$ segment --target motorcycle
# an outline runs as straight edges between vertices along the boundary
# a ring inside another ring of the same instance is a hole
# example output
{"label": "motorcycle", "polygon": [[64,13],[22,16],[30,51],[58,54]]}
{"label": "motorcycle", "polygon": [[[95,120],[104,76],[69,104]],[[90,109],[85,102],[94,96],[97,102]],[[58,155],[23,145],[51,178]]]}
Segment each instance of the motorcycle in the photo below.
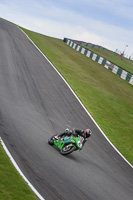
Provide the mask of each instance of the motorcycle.
{"label": "motorcycle", "polygon": [[67,155],[73,152],[73,151],[80,150],[82,149],[83,145],[83,137],[79,136],[76,137],[72,135],[71,136],[67,136],[57,137],[57,138],[54,136],[50,137],[48,141],[49,144],[52,145],[56,146],[61,151],[59,152],[63,155]]}

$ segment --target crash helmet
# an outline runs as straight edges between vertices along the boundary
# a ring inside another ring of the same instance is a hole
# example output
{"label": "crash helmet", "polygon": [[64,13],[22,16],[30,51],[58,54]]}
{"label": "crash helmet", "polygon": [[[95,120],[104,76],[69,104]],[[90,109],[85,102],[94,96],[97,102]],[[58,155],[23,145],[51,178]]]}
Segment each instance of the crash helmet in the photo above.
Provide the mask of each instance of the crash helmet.
{"label": "crash helmet", "polygon": [[65,133],[69,133],[71,131],[68,129],[69,128],[65,129]]}
{"label": "crash helmet", "polygon": [[86,138],[90,137],[92,133],[90,129],[86,129],[84,132],[84,133],[86,136]]}

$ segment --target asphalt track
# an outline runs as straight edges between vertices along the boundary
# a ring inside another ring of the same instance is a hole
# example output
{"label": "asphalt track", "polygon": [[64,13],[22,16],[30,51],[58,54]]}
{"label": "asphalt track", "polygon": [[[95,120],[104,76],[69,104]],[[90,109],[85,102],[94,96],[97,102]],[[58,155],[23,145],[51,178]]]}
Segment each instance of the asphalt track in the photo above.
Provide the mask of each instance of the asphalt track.
{"label": "asphalt track", "polygon": [[[133,170],[112,147],[107,141],[74,96],[68,87],[49,63],[40,53],[21,31],[14,25],[0,19],[0,134],[10,152],[25,175],[42,196],[47,200],[108,200],[133,200]],[[72,128],[74,127],[83,129],[89,127],[93,130],[93,134],[86,144],[81,152],[75,152],[68,156],[63,156],[54,148],[47,144],[48,139],[51,135],[62,132],[67,127]]]}

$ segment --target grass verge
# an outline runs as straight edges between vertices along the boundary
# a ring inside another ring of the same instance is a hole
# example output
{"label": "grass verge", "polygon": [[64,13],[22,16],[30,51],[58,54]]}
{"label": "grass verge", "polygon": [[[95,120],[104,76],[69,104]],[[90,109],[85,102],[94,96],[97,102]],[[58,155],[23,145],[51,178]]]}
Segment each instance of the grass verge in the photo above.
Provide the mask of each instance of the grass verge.
{"label": "grass verge", "polygon": [[38,200],[38,199],[31,189],[29,188],[28,184],[24,181],[20,175],[16,170],[11,162],[8,158],[0,142],[0,200],[34,200]]}

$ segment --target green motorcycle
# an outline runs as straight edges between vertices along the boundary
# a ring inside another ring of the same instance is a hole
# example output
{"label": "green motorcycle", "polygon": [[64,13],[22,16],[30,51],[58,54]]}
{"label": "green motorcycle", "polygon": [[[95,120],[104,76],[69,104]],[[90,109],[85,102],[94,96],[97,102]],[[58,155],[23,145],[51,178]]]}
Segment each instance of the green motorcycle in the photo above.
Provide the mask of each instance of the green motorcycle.
{"label": "green motorcycle", "polygon": [[67,155],[73,152],[73,151],[80,150],[83,148],[83,138],[80,136],[74,137],[76,136],[70,135],[72,136],[65,136],[59,137],[57,140],[55,136],[50,137],[50,139],[48,141],[49,144],[58,147],[58,150],[59,148],[61,154],[63,155]]}

